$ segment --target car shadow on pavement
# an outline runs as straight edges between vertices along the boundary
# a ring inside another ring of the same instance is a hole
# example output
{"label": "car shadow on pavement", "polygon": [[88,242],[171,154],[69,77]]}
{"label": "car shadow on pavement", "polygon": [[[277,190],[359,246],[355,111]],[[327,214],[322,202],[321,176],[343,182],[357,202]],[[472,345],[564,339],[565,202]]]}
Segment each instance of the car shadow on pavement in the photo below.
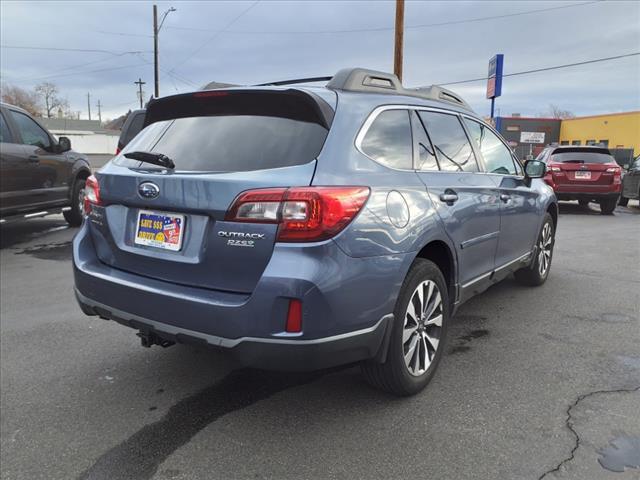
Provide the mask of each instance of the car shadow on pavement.
{"label": "car shadow on pavement", "polygon": [[[599,204],[591,203],[585,206],[581,206],[576,202],[567,202],[559,201],[559,214],[572,215],[598,216],[601,215]],[[621,214],[640,214],[640,208],[638,205],[630,204],[626,207],[618,206],[614,212],[614,215]],[[610,216],[609,214],[604,216]]]}
{"label": "car shadow on pavement", "polygon": [[70,228],[67,223],[61,215],[53,215],[48,217],[36,219],[18,221],[0,226],[0,249],[4,249],[34,239],[44,236],[49,233]]}

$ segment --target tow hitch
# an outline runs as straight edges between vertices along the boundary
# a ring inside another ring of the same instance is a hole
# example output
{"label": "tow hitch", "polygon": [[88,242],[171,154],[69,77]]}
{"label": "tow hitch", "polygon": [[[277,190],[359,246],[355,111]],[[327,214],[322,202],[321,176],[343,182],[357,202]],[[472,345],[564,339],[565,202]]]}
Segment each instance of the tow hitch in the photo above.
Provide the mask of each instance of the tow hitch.
{"label": "tow hitch", "polygon": [[149,348],[154,345],[158,345],[164,348],[170,347],[176,343],[165,339],[159,336],[151,331],[145,331],[141,330],[136,334],[141,340],[141,345],[146,348]]}

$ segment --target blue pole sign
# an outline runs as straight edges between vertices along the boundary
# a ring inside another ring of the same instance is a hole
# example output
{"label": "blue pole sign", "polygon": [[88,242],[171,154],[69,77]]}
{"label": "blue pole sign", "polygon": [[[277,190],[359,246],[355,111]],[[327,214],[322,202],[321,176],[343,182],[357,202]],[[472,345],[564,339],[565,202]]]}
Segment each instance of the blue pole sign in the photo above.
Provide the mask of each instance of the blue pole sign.
{"label": "blue pole sign", "polygon": [[489,62],[488,77],[486,97],[488,99],[492,99],[501,96],[503,69],[503,62],[504,54],[496,54]]}

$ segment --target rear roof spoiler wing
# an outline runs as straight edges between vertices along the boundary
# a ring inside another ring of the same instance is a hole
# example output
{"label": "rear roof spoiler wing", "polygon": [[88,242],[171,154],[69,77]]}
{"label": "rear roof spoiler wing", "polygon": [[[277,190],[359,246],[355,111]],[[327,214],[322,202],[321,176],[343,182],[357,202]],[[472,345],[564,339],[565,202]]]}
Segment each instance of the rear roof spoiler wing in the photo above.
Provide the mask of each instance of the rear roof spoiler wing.
{"label": "rear roof spoiler wing", "polygon": [[155,99],[148,103],[144,126],[161,121],[201,116],[236,115],[248,115],[271,116],[291,119],[305,122],[316,123],[328,129],[332,123],[334,115],[334,110],[327,102],[314,93],[296,89],[279,90],[247,88],[246,89],[206,90],[174,95]]}

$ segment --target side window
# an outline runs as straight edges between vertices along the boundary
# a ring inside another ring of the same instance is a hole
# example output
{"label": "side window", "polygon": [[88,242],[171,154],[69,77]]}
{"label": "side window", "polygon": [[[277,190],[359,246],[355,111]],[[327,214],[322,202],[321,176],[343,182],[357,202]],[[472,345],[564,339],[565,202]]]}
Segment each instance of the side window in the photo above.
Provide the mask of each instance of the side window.
{"label": "side window", "polygon": [[513,159],[510,151],[494,133],[487,127],[473,120],[465,119],[465,122],[469,129],[471,135],[482,155],[487,172],[499,174],[510,174],[514,175],[517,173]]}
{"label": "side window", "polygon": [[416,169],[424,171],[437,171],[439,168],[433,148],[422,123],[417,113],[414,110],[411,114],[411,121],[413,133],[413,137],[417,152],[417,162]]}
{"label": "side window", "polygon": [[21,135],[23,144],[38,146],[45,149],[51,147],[51,141],[47,133],[33,120],[28,116],[22,113],[14,111],[10,111],[11,114],[16,123]]}
{"label": "side window", "polygon": [[411,128],[408,110],[386,110],[379,114],[371,125],[361,143],[361,148],[364,153],[381,164],[398,169],[413,169],[412,154],[412,143]]}
{"label": "side window", "polygon": [[123,137],[123,144],[125,145],[129,143],[142,129],[145,116],[145,112],[141,112],[136,114],[129,125]]}
{"label": "side window", "polygon": [[5,120],[4,116],[0,111],[0,143],[11,143],[12,141],[11,133],[10,132],[7,124]]}
{"label": "side window", "polygon": [[419,116],[426,128],[428,134],[433,143],[441,170],[448,171],[457,171],[476,172],[478,169],[474,154],[465,132],[457,116],[448,114],[426,111],[420,111]]}

